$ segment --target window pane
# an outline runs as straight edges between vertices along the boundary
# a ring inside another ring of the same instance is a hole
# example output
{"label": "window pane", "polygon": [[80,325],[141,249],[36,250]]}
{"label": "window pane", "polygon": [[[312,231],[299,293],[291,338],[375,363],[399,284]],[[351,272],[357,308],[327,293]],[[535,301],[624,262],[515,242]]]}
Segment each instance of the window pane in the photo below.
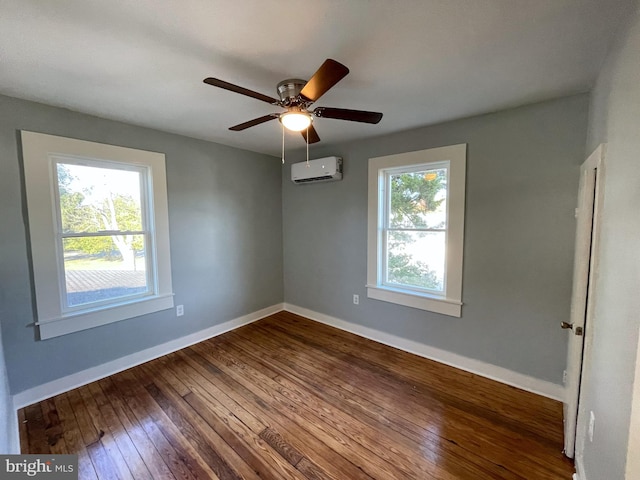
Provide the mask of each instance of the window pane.
{"label": "window pane", "polygon": [[70,238],[63,239],[65,277],[68,307],[92,303],[149,292],[149,287],[147,283],[145,243],[143,235],[114,236],[101,236]]}
{"label": "window pane", "polygon": [[415,172],[390,175],[390,197],[389,228],[446,228],[446,207],[447,168],[440,168]]}
{"label": "window pane", "polygon": [[387,237],[387,274],[386,283],[408,286],[444,292],[445,253],[445,232],[423,232],[401,231],[389,231]]}
{"label": "window pane", "polygon": [[71,164],[58,163],[57,167],[59,198],[61,214],[62,232],[67,233],[98,232],[107,230],[130,231],[141,231],[143,223],[141,209],[140,172],[135,171]]}

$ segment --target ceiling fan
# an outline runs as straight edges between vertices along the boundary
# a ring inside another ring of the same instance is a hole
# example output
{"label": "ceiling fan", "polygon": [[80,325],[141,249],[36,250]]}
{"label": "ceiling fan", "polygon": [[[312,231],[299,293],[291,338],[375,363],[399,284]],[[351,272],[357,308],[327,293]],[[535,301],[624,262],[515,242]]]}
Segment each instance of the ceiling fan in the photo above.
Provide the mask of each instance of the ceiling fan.
{"label": "ceiling fan", "polygon": [[254,98],[286,109],[285,112],[270,114],[230,127],[231,131],[241,131],[277,118],[284,127],[292,131],[301,132],[308,144],[319,142],[320,139],[312,123],[314,117],[328,118],[367,123],[376,124],[382,119],[383,113],[328,107],[317,107],[312,110],[308,110],[311,105],[349,73],[349,68],[334,60],[328,58],[309,80],[293,79],[284,80],[277,84],[278,99],[211,77],[204,79],[207,84]]}

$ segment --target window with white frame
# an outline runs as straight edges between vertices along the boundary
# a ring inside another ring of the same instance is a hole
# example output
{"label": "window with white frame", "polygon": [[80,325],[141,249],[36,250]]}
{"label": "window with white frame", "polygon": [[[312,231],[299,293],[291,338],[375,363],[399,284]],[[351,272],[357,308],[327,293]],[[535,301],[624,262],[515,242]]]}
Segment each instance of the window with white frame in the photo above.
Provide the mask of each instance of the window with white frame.
{"label": "window with white frame", "polygon": [[22,140],[29,224],[37,309],[37,322],[41,340],[173,307],[169,250],[169,239],[165,163],[164,154],[23,131]]}
{"label": "window with white frame", "polygon": [[457,317],[461,316],[461,307],[466,155],[466,145],[463,144],[369,159],[368,255],[367,284],[368,297]]}

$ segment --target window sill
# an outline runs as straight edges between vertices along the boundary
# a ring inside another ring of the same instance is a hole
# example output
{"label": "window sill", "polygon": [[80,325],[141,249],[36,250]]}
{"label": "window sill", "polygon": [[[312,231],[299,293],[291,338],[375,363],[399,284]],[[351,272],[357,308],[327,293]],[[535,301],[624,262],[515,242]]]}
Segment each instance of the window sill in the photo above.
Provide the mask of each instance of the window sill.
{"label": "window sill", "polygon": [[430,295],[416,293],[411,291],[371,285],[367,285],[367,296],[374,299],[402,305],[414,308],[433,312],[455,317],[461,317],[461,310],[462,302],[455,300],[442,298]]}
{"label": "window sill", "polygon": [[35,323],[39,327],[40,339],[43,340],[127,319],[174,307],[173,294],[169,293],[135,300],[130,302],[87,311],[70,313],[57,318],[48,319]]}

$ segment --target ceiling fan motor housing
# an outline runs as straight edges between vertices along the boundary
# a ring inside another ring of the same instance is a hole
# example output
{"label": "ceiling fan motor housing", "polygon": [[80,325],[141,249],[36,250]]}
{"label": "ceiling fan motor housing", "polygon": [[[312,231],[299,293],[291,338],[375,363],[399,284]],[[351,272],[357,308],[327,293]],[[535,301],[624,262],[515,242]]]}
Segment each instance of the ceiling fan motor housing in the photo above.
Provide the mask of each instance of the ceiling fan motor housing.
{"label": "ceiling fan motor housing", "polygon": [[281,81],[279,84],[278,82],[277,88],[278,94],[282,103],[286,106],[291,105],[296,105],[300,103],[299,95],[301,91],[307,82],[306,80],[298,79],[289,79]]}

